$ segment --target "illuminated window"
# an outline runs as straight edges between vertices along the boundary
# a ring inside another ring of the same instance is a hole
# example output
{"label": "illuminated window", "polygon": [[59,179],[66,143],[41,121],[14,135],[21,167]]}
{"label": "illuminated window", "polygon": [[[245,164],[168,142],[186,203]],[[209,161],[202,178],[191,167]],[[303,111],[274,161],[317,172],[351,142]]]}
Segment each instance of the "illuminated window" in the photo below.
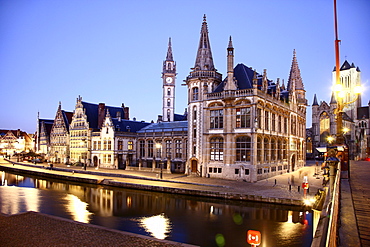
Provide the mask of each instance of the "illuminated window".
{"label": "illuminated window", "polygon": [[251,155],[251,137],[247,136],[241,136],[243,137],[238,137],[236,140],[236,161],[250,161]]}
{"label": "illuminated window", "polygon": [[210,128],[213,129],[219,129],[223,128],[223,110],[221,109],[219,110],[211,110],[210,113]]}
{"label": "illuminated window", "polygon": [[214,137],[216,138],[211,138],[210,141],[211,150],[210,155],[210,159],[213,161],[223,161],[223,138],[222,138]]}
{"label": "illuminated window", "polygon": [[250,109],[249,107],[247,108],[237,108],[236,111],[236,127],[239,128],[250,128],[251,126],[251,120]]}
{"label": "illuminated window", "polygon": [[[128,141],[128,150],[133,150],[133,141]],[[123,149],[123,148],[122,147],[122,149]]]}

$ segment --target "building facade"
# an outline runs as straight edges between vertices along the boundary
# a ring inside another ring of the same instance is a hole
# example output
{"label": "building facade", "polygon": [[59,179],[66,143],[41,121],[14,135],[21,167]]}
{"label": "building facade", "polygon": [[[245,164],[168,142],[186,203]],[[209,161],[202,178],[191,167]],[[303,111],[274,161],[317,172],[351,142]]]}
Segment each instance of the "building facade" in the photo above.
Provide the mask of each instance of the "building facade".
{"label": "building facade", "polygon": [[[361,72],[359,68],[345,60],[340,69],[340,82],[342,86],[343,102],[348,103],[343,110],[343,128],[342,132],[344,137],[345,143],[348,146],[350,154],[350,159],[361,159],[366,158],[369,145],[368,137],[369,133],[369,117],[368,106],[362,107],[361,104],[361,95],[357,96],[354,92],[356,87],[361,85]],[[336,112],[338,105],[333,91],[329,104],[325,101],[318,102],[316,94],[314,96],[312,107],[312,127],[310,130],[311,136],[306,137],[312,143],[312,147],[306,151],[311,158],[322,158],[326,146],[331,146],[335,141],[337,131]],[[334,86],[336,78],[335,76],[336,72],[335,67],[332,73],[333,84]]]}
{"label": "building facade", "polygon": [[69,131],[69,127],[72,120],[73,112],[69,112],[62,110],[60,102],[58,108],[58,109],[54,120],[50,134],[50,150],[48,153],[48,160],[55,163],[69,163],[70,154],[69,145],[70,143],[69,138],[70,136]]}
{"label": "building facade", "polygon": [[227,77],[223,80],[221,75],[215,67],[212,55],[206,19],[204,16],[198,50],[194,67],[185,81],[188,88],[188,149],[187,172],[202,176],[235,179],[241,179],[252,182],[296,169],[303,166],[305,161],[305,140],[306,110],[307,101],[295,51],[293,57],[287,88],[278,81],[268,80],[266,70],[261,74],[243,64],[239,64],[234,67],[234,50],[231,37],[227,48]]}

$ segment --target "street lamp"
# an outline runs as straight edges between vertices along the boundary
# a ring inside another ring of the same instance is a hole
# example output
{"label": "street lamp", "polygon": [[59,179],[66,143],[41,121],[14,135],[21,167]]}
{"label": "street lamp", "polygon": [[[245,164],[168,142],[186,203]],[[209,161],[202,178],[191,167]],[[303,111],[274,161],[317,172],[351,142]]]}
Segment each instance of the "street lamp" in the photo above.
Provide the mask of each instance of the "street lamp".
{"label": "street lamp", "polygon": [[163,177],[163,169],[161,159],[161,152],[162,144],[159,142],[157,142],[155,146],[156,148],[156,154],[157,152],[157,155],[159,150],[159,155],[158,155],[160,159],[159,163],[160,165],[160,179],[164,178]]}

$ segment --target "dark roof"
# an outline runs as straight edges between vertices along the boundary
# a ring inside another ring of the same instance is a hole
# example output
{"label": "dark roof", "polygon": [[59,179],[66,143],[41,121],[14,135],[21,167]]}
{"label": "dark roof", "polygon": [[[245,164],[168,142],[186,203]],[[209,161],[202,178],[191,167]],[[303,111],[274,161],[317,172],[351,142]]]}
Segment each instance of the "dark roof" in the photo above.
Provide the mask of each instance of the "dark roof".
{"label": "dark roof", "polygon": [[128,120],[123,119],[119,120],[118,118],[112,118],[112,121],[116,131],[129,132],[133,132],[135,133],[141,129],[149,125],[151,124],[147,122],[143,122]]}
{"label": "dark roof", "polygon": [[62,114],[64,122],[68,131],[69,131],[69,126],[72,121],[73,113],[74,112],[69,112],[62,110]]}
{"label": "dark roof", "polygon": [[165,122],[153,123],[141,129],[138,133],[151,132],[163,132],[182,131],[187,131],[188,127],[188,121],[175,121],[173,122]]}
{"label": "dark roof", "polygon": [[[89,123],[89,127],[95,129],[99,129],[98,123],[99,105],[100,104],[96,104],[85,102],[82,101],[83,106],[86,112],[85,112],[87,116],[87,120]],[[104,111],[104,117],[108,108],[110,116],[115,117],[117,116],[117,112],[121,112],[120,113],[122,120],[125,116],[124,115],[124,111],[122,107],[115,107],[103,105],[105,106]]]}
{"label": "dark roof", "polygon": [[[340,68],[340,71],[345,70],[351,69],[352,68],[356,68],[357,71],[360,72],[360,70],[358,66],[357,69],[354,63],[350,64],[346,59]],[[336,67],[335,65],[333,71],[336,71]]]}
{"label": "dark roof", "polygon": [[174,115],[174,121],[186,121],[187,119],[187,115],[175,114]]}
{"label": "dark roof", "polygon": [[369,119],[369,106],[364,106],[366,107],[358,107],[357,110],[357,118],[358,120],[363,119]]}

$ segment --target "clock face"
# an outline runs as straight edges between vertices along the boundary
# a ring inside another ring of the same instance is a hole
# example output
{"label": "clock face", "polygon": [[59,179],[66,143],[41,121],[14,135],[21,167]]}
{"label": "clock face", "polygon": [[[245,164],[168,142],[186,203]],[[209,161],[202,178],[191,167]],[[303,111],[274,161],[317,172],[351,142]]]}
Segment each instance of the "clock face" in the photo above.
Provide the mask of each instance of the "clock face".
{"label": "clock face", "polygon": [[173,79],[171,78],[173,77],[167,77],[166,80],[167,83],[171,83]]}

